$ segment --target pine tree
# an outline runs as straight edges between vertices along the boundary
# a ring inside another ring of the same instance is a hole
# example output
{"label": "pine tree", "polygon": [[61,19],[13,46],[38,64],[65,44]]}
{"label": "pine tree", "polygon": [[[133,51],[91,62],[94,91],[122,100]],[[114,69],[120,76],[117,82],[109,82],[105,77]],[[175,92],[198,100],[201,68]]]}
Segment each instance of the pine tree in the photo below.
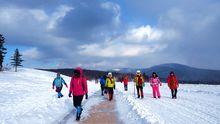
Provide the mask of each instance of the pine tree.
{"label": "pine tree", "polygon": [[22,64],[21,64],[24,60],[21,59],[21,56],[23,55],[20,54],[18,49],[16,49],[14,54],[11,59],[12,60],[11,65],[15,67],[15,72],[17,72],[17,68],[18,66],[22,66]]}
{"label": "pine tree", "polygon": [[2,71],[4,58],[6,53],[7,53],[6,50],[8,50],[4,47],[5,39],[2,35],[1,33],[0,35],[0,71]]}

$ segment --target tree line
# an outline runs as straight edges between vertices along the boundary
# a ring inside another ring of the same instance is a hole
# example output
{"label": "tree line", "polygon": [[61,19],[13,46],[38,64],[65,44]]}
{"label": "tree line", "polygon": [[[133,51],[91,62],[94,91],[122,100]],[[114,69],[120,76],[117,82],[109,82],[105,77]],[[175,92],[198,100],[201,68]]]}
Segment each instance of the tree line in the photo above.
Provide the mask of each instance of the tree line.
{"label": "tree line", "polygon": [[[22,56],[19,51],[20,50],[16,49],[10,60],[11,60],[10,64],[15,68],[15,72],[17,72],[17,68],[20,66],[22,66],[22,62],[25,61],[21,58]],[[6,53],[7,55],[7,50],[4,45],[5,43],[5,39],[1,33],[0,36],[0,71],[3,71],[3,64]]]}

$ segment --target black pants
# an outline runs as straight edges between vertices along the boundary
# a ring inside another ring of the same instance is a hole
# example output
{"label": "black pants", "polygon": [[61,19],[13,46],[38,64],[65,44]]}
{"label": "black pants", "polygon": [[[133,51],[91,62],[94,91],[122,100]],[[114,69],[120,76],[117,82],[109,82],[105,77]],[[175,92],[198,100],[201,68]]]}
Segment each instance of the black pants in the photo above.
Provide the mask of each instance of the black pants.
{"label": "black pants", "polygon": [[171,89],[172,98],[177,98],[177,95],[176,97],[177,93],[177,89]]}
{"label": "black pants", "polygon": [[56,87],[56,92],[61,92],[62,88],[62,86],[60,87]]}
{"label": "black pants", "polygon": [[136,86],[138,97],[139,99],[140,97],[140,92],[141,94],[142,99],[144,97],[143,94],[143,86]]}
{"label": "black pants", "polygon": [[128,86],[124,84],[124,90],[127,91],[128,90]]}
{"label": "black pants", "polygon": [[103,95],[105,87],[105,85],[101,85],[101,94]]}
{"label": "black pants", "polygon": [[111,101],[113,99],[114,89],[112,88],[108,88],[109,101]]}
{"label": "black pants", "polygon": [[76,109],[77,106],[81,106],[81,104],[83,99],[83,95],[79,96],[73,96],[73,104]]}

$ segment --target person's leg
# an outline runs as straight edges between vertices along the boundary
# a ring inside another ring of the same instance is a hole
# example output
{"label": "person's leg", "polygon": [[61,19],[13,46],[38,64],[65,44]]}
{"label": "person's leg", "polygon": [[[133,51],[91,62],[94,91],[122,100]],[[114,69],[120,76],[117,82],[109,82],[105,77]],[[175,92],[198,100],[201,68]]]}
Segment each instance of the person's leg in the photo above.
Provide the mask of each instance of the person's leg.
{"label": "person's leg", "polygon": [[63,97],[63,94],[61,93],[62,89],[62,85],[60,88],[60,97]]}
{"label": "person's leg", "polygon": [[114,89],[112,87],[112,98],[110,99],[113,99],[114,95]]}
{"label": "person's leg", "polygon": [[83,95],[79,96],[75,96],[75,101],[74,101],[76,104],[76,120],[80,120],[80,116],[82,112],[83,108],[82,110],[82,105],[81,104],[83,99]]}
{"label": "person's leg", "polygon": [[73,96],[73,103],[75,108],[77,108],[77,106],[81,106],[82,101],[83,99],[83,95],[79,96]]}
{"label": "person's leg", "polygon": [[81,106],[83,98],[84,95],[80,95],[82,96],[78,96],[78,106]]}
{"label": "person's leg", "polygon": [[104,87],[105,86],[101,85],[101,95],[105,95],[103,94],[104,88]]}
{"label": "person's leg", "polygon": [[139,86],[136,86],[137,90],[137,93],[139,99],[140,97]]}
{"label": "person's leg", "polygon": [[113,97],[113,88],[109,88],[109,101],[111,101]]}
{"label": "person's leg", "polygon": [[172,100],[174,97],[174,91],[175,90],[171,89]]}
{"label": "person's leg", "polygon": [[62,97],[61,91],[61,87],[56,87],[56,91],[58,94],[58,98]]}
{"label": "person's leg", "polygon": [[159,86],[156,87],[157,97],[160,98],[161,97],[159,89]]}
{"label": "person's leg", "polygon": [[175,89],[175,98],[177,98],[177,89]]}
{"label": "person's leg", "polygon": [[126,92],[128,89],[128,85],[126,85]]}
{"label": "person's leg", "polygon": [[73,105],[76,109],[78,104],[77,101],[78,101],[77,98],[78,100],[77,96],[73,96]]}
{"label": "person's leg", "polygon": [[153,86],[152,89],[153,93],[153,97],[156,98],[156,93],[155,86]]}
{"label": "person's leg", "polygon": [[144,86],[140,86],[141,96],[141,98],[144,98],[143,87]]}

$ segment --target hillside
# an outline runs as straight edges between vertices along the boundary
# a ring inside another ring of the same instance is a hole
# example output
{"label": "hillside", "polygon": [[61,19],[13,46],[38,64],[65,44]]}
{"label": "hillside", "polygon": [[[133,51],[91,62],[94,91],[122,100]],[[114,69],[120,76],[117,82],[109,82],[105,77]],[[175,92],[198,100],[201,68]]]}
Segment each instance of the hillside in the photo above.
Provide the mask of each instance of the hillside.
{"label": "hillside", "polygon": [[[149,68],[139,69],[143,72],[150,76],[152,73],[153,72],[157,72],[161,79],[165,81],[171,70],[175,72],[177,76],[180,81],[180,82],[185,83],[193,83],[210,84],[220,84],[220,71],[218,70],[214,70],[202,69],[191,67],[184,65],[172,63],[168,64],[163,64],[155,66]],[[124,69],[120,69],[120,71],[118,72],[125,73],[135,73],[137,69],[131,69],[128,68]]]}

